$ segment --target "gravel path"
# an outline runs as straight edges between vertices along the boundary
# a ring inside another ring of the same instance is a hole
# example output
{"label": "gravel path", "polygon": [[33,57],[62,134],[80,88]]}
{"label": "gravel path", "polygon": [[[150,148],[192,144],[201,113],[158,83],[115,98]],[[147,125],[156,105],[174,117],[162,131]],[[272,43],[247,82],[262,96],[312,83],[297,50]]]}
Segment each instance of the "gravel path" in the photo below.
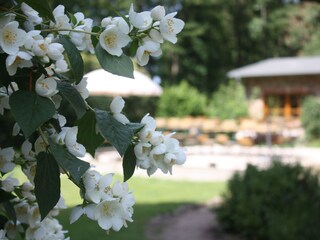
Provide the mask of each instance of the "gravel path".
{"label": "gravel path", "polygon": [[214,213],[210,208],[211,204],[209,205],[186,205],[179,208],[171,214],[166,214],[158,216],[152,219],[151,220],[146,228],[145,234],[149,240],[241,240],[233,236],[227,234],[223,232],[216,219],[216,215]]}

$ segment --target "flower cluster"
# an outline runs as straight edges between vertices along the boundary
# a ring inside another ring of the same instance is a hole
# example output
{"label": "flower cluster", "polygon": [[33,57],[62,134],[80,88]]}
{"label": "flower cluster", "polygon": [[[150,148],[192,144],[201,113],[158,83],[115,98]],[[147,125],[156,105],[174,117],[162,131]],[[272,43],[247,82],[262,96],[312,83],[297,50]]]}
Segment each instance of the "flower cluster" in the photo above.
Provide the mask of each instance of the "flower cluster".
{"label": "flower cluster", "polygon": [[132,222],[133,206],[135,202],[133,194],[129,191],[127,183],[121,183],[117,180],[111,188],[111,184],[113,179],[113,174],[108,174],[103,176],[98,172],[94,170],[88,170],[83,177],[83,183],[85,187],[84,199],[85,199],[88,205],[75,207],[72,212],[70,218],[70,222],[72,223],[78,220],[81,215],[85,214],[89,219],[96,220],[101,228],[107,231],[111,229],[118,231],[124,226],[127,227],[126,221]]}
{"label": "flower cluster", "polygon": [[[9,146],[0,146],[0,192],[1,198],[0,215],[4,222],[4,229],[0,229],[0,239],[15,239],[17,235],[29,240],[65,239],[66,232],[55,218],[61,208],[65,208],[60,196],[60,174],[65,174],[80,190],[84,203],[73,209],[70,220],[73,224],[83,213],[89,218],[97,221],[100,227],[107,231],[111,229],[118,231],[132,221],[134,198],[126,183],[116,182],[112,185],[113,173],[102,176],[99,172],[90,169],[90,164],[82,160],[88,150],[92,155],[105,139],[113,144],[125,161],[124,153],[129,149],[137,159],[137,166],[144,169],[151,175],[159,168],[165,173],[172,172],[172,165],[185,163],[185,155],[177,140],[170,135],[165,136],[156,130],[155,120],[149,116],[144,117],[140,123],[131,123],[122,112],[125,102],[121,97],[115,97],[110,106],[110,112],[92,108],[86,101],[89,95],[87,87],[87,79],[83,77],[83,63],[80,52],[85,51],[96,55],[102,67],[113,73],[118,67],[103,61],[105,56],[123,64],[122,69],[131,69],[133,65],[129,57],[118,58],[128,51],[142,67],[147,64],[150,56],[156,57],[161,55],[161,45],[165,40],[176,44],[176,36],[184,26],[184,22],[176,17],[176,13],[166,14],[164,7],[158,6],[149,11],[135,12],[132,4],[127,16],[105,18],[95,27],[92,19],[86,17],[80,12],[73,14],[66,11],[64,6],[59,5],[50,13],[47,1],[22,3],[10,0],[11,8],[0,7],[0,60],[5,67],[4,77],[0,79],[0,115],[4,115],[10,110],[14,119],[12,136],[23,136],[19,150]],[[63,100],[73,108],[77,118],[76,124],[71,123],[62,113],[61,104]],[[19,165],[29,181],[20,184],[9,172],[15,171]],[[124,73],[127,77],[131,73]],[[136,144],[133,151],[132,144]],[[134,47],[129,49],[131,43]]]}
{"label": "flower cluster", "polygon": [[[53,209],[49,213],[45,219],[41,221],[40,211],[34,193],[34,185],[29,182],[25,182],[20,185],[17,179],[10,176],[0,182],[0,188],[6,192],[15,192],[22,197],[20,198],[16,197],[11,200],[16,216],[16,221],[10,220],[5,223],[4,228],[0,234],[0,239],[15,239],[20,234],[24,234],[26,240],[35,240],[58,239],[65,239],[65,235],[68,231],[63,230],[61,225],[55,217],[59,214],[59,210],[65,208],[64,199],[61,197],[59,201]],[[2,156],[12,156],[11,149],[3,149]]]}
{"label": "flower cluster", "polygon": [[172,174],[172,166],[176,164],[177,165],[181,165],[185,163],[186,157],[184,149],[179,146],[179,141],[171,136],[174,134],[163,135],[163,133],[159,131],[156,131],[156,120],[147,114],[141,121],[141,123],[145,124],[144,128],[138,133],[139,141],[136,145],[134,149],[135,154],[137,158],[137,166],[143,169],[146,169],[149,176],[155,173],[158,168],[164,173],[168,173]]}
{"label": "flower cluster", "polygon": [[[146,169],[149,176],[155,173],[158,168],[164,173],[168,173],[172,174],[172,169],[173,165],[181,165],[185,163],[186,157],[184,149],[179,146],[179,141],[171,136],[174,134],[165,135],[161,132],[156,130],[156,123],[155,119],[147,114],[140,122],[145,126],[137,133],[138,140],[134,148],[134,152],[137,158],[137,166],[142,169]],[[125,105],[125,101],[121,97],[117,96],[113,100],[110,105],[110,108],[114,118],[123,124],[126,124],[130,122],[126,116],[122,113],[121,113]]]}

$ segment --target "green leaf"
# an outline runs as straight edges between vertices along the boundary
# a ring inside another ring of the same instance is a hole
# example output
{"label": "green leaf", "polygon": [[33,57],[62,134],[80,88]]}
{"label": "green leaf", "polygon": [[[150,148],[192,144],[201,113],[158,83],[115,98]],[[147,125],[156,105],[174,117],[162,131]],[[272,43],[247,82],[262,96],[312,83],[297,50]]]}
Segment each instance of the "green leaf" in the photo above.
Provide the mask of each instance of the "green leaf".
{"label": "green leaf", "polygon": [[79,120],[77,121],[78,129],[78,134],[77,138],[79,143],[83,144],[88,152],[93,156],[95,155],[96,148],[102,144],[104,140],[104,139],[101,135],[96,133],[96,119],[95,114],[93,111],[89,111]]}
{"label": "green leaf", "polygon": [[15,198],[15,197],[14,195],[10,193],[5,191],[6,190],[0,189],[0,203],[2,203],[10,200]]}
{"label": "green leaf", "polygon": [[16,214],[13,204],[9,201],[4,202],[2,203],[9,219],[13,221],[15,223],[16,223],[17,217],[16,218]]}
{"label": "green leaf", "polygon": [[51,7],[50,6],[48,3],[48,1],[30,0],[18,0],[16,1],[20,3],[24,2],[30,6],[31,7],[38,12],[41,17],[47,17],[54,21],[54,18]]}
{"label": "green leaf", "polygon": [[61,95],[68,101],[75,111],[78,119],[80,119],[86,112],[86,104],[84,100],[78,91],[70,84],[66,82],[60,81],[56,82],[58,83],[57,87]]}
{"label": "green leaf", "polygon": [[131,56],[135,56],[136,53],[139,46],[139,41],[140,40],[136,39],[132,41],[129,49],[130,55]]}
{"label": "green leaf", "polygon": [[122,162],[124,178],[124,182],[130,179],[134,173],[136,166],[136,157],[134,151],[134,145],[131,144],[127,149],[123,158],[123,164]]}
{"label": "green leaf", "polygon": [[96,109],[96,119],[100,130],[103,136],[104,137],[115,147],[121,156],[123,156],[131,143],[133,137],[136,132],[144,126],[141,124],[127,124],[125,125],[119,122],[111,115],[106,111],[101,111],[103,110]]}
{"label": "green leaf", "polygon": [[53,102],[49,99],[38,95],[34,92],[20,90],[15,92],[11,95],[9,99],[9,103],[11,107],[11,111],[16,121],[21,128],[26,138],[28,138],[31,134],[35,132],[38,127],[39,127],[51,118],[55,114],[56,110]]}
{"label": "green leaf", "polygon": [[[99,42],[99,40],[97,36],[98,35],[91,35],[91,40],[94,48],[96,47]],[[92,30],[90,30],[94,33],[99,33],[101,31],[101,27],[97,26],[93,26]]]}
{"label": "green leaf", "polygon": [[100,45],[101,44],[97,44],[95,50],[97,58],[102,68],[110,73],[126,77],[133,78],[134,78],[133,73],[133,64],[130,58],[124,54],[123,53],[120,57],[114,56],[105,51]]}
{"label": "green leaf", "polygon": [[73,75],[76,80],[76,83],[78,83],[82,80],[84,71],[84,65],[83,60],[79,51],[69,38],[63,35],[60,35],[59,38],[61,42],[61,43],[64,47],[68,57],[70,63],[71,71]]}
{"label": "green leaf", "polygon": [[59,167],[53,155],[45,152],[40,152],[37,157],[37,163],[36,172],[34,180],[35,186],[35,195],[38,203],[41,216],[42,221],[47,215],[54,207],[60,199],[60,172]]}
{"label": "green leaf", "polygon": [[62,168],[65,171],[69,172],[71,179],[76,185],[80,187],[82,185],[80,184],[82,175],[89,169],[90,165],[90,164],[77,158],[67,151],[64,147],[52,142],[51,141],[49,149],[50,151],[53,155],[55,159]]}

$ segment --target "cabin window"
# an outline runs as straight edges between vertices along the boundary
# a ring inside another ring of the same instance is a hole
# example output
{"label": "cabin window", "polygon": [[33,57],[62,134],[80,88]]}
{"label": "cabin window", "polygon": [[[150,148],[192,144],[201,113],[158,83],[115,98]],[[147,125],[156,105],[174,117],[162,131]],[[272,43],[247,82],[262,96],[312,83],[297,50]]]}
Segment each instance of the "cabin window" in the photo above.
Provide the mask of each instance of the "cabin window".
{"label": "cabin window", "polygon": [[265,94],[264,98],[265,108],[265,116],[280,116],[288,118],[295,117],[299,117],[301,113],[301,107],[303,99],[305,96],[305,94],[291,93],[290,94],[286,93],[281,93],[279,94]]}

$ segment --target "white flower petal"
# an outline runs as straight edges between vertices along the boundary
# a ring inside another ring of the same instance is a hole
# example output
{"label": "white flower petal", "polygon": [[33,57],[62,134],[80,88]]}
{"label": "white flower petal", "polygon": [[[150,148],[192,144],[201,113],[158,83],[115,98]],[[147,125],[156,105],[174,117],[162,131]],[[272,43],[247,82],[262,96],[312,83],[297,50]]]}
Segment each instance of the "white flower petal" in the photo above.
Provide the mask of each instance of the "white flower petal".
{"label": "white flower petal", "polygon": [[75,222],[85,213],[85,209],[80,206],[77,206],[73,208],[70,215],[70,224],[73,224]]}
{"label": "white flower petal", "polygon": [[110,105],[110,110],[114,113],[121,113],[125,105],[125,102],[121,96],[115,96]]}

